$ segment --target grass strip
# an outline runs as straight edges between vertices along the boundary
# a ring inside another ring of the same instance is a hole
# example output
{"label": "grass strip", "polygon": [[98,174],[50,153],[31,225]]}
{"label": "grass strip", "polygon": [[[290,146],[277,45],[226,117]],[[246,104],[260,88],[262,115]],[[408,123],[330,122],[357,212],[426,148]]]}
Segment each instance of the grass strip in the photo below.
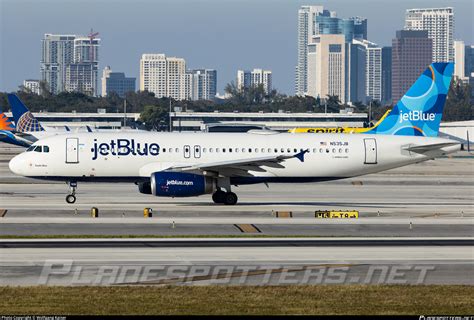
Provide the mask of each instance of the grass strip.
{"label": "grass strip", "polygon": [[156,287],[151,286],[129,287],[124,286],[116,287],[0,287],[0,314],[13,314],[100,315],[113,314],[136,315],[140,314],[153,315],[201,315],[205,314],[220,315],[264,315],[311,314],[318,315],[325,314],[336,315],[359,314],[397,315],[406,314],[416,315],[423,314],[474,314],[474,286],[450,285],[319,285],[317,286],[178,286]]}

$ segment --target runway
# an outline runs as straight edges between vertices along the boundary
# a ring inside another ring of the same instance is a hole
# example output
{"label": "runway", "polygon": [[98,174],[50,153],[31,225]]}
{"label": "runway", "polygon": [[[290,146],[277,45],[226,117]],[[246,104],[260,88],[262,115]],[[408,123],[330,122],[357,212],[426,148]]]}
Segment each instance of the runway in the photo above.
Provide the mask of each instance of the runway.
{"label": "runway", "polygon": [[240,285],[337,284],[372,283],[443,284],[473,284],[473,238],[454,238],[448,239],[426,238],[415,239],[365,238],[356,239],[332,238],[314,238],[310,239],[165,239],[159,240],[139,239],[125,240],[121,239],[105,240],[1,240],[0,252],[2,256],[0,276],[1,282],[7,285],[35,285],[39,284],[58,285],[161,285],[168,284],[201,285],[205,284]]}
{"label": "runway", "polygon": [[[472,156],[466,153],[363,177],[323,183],[277,184],[233,187],[240,200],[237,206],[214,205],[208,195],[195,198],[171,199],[141,195],[134,184],[79,184],[77,204],[68,205],[63,201],[68,189],[65,184],[32,180],[14,176],[7,170],[8,159],[19,150],[0,146],[0,209],[8,210],[0,220],[0,236],[51,236],[88,237],[142,236],[146,239],[4,239],[0,240],[0,283],[7,285],[159,285],[173,284],[194,285],[216,284],[223,285],[354,284],[474,284],[473,244],[474,224],[474,169]],[[315,210],[359,210],[360,219],[316,219]],[[276,211],[292,212],[292,218],[276,218]],[[153,218],[143,218],[143,208],[153,208]],[[99,218],[90,218],[90,207],[99,208]]]}
{"label": "runway", "polygon": [[7,150],[0,145],[0,194],[1,209],[8,209],[7,217],[71,217],[74,213],[83,216],[88,215],[91,206],[99,208],[102,217],[141,217],[146,206],[152,208],[156,216],[165,217],[207,217],[238,216],[259,217],[271,215],[272,211],[292,211],[294,217],[311,217],[315,210],[359,210],[362,217],[462,217],[474,217],[474,162],[471,155],[461,152],[452,158],[444,158],[365,176],[350,179],[321,183],[284,184],[256,185],[234,187],[233,191],[239,196],[239,202],[236,206],[214,205],[209,195],[190,198],[163,198],[140,194],[134,184],[99,184],[81,183],[78,187],[76,204],[67,205],[64,200],[68,190],[67,185],[62,183],[51,183],[15,176],[8,170],[8,160],[21,149],[12,148]]}

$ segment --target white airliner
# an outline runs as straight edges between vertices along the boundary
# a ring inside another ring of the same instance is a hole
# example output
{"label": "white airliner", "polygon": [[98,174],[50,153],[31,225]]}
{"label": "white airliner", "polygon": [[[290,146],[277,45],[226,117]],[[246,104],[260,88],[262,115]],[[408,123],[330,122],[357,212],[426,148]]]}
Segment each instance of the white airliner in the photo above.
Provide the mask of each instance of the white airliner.
{"label": "white airliner", "polygon": [[457,141],[426,136],[438,131],[442,113],[453,70],[452,63],[433,63],[422,75],[378,127],[379,132],[368,134],[303,134],[281,133],[265,130],[257,130],[246,133],[158,133],[148,132],[80,133],[54,136],[37,141],[25,152],[14,157],[9,164],[11,170],[16,174],[39,179],[67,181],[71,188],[65,200],[74,204],[77,181],[101,182],[135,182],[141,193],[171,197],[186,197],[212,194],[213,202],[231,205],[237,204],[237,195],[231,191],[231,186],[258,183],[285,182],[289,183],[327,181],[369,174],[428,160],[461,150]]}

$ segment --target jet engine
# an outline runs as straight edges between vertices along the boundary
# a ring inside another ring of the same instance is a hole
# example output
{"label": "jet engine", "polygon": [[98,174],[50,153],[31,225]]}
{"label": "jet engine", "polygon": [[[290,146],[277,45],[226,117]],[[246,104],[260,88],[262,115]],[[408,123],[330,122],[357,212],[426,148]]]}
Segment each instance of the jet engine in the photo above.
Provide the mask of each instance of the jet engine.
{"label": "jet engine", "polygon": [[198,174],[179,172],[156,172],[151,175],[150,182],[139,183],[139,192],[146,194],[151,194],[156,196],[171,197],[187,197],[196,196],[204,194],[212,194],[216,189],[216,182],[214,178]]}

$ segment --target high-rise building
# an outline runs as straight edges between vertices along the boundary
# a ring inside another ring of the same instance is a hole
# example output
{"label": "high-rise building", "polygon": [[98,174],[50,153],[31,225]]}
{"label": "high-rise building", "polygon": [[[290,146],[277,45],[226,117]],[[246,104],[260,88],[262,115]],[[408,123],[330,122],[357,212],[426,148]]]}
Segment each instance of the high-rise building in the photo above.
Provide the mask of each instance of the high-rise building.
{"label": "high-rise building", "polygon": [[445,8],[433,8],[411,9],[406,10],[405,29],[408,30],[424,30],[428,31],[428,36],[432,41],[432,62],[454,62],[454,41],[453,37],[454,33],[454,10],[450,7]]}
{"label": "high-rise building", "polygon": [[140,61],[140,91],[146,91],[153,92],[157,98],[166,97],[170,97],[176,100],[186,100],[186,78],[185,74],[186,66],[185,60],[181,58],[171,57],[167,57],[163,54],[143,54]]}
{"label": "high-rise building", "polygon": [[74,91],[83,93],[92,96],[98,96],[98,74],[99,54],[100,38],[95,38],[91,39],[87,37],[76,37],[74,40],[74,62],[66,66],[65,91],[73,92]]}
{"label": "high-rise building", "polygon": [[251,71],[238,70],[237,75],[237,86],[241,91],[245,88],[255,87],[259,85],[263,85],[266,95],[272,91],[272,72],[268,70],[258,69],[254,69]]}
{"label": "high-rise building", "polygon": [[186,85],[185,83],[186,91],[186,99],[193,100],[211,100],[215,98],[217,91],[217,71],[213,69],[196,69],[186,71]]}
{"label": "high-rise building", "polygon": [[75,35],[61,35],[45,34],[42,43],[41,75],[41,79],[46,82],[51,92],[55,94],[65,91],[78,91],[95,96],[98,92],[98,73],[99,53],[100,39],[96,38],[91,39],[87,37],[79,37]]}
{"label": "high-rise building", "polygon": [[104,97],[113,92],[119,96],[124,97],[127,92],[135,92],[136,78],[132,77],[126,77],[124,73],[120,72],[112,72],[111,66],[106,66],[103,71],[101,80],[102,86],[102,96]]}
{"label": "high-rise building", "polygon": [[354,43],[359,43],[366,48],[366,59],[365,63],[366,73],[366,80],[365,78],[366,86],[366,95],[368,100],[373,100],[382,101],[382,48],[376,44],[367,40],[360,39],[358,40],[353,40]]}
{"label": "high-rise building", "polygon": [[[341,34],[345,36],[345,41],[349,43],[354,39],[367,39],[367,19],[360,17],[353,17],[346,19],[338,18],[335,11],[324,10],[323,6],[302,6],[298,12],[298,62],[295,69],[296,73],[295,82],[295,91],[297,95],[308,95],[310,90],[314,91],[314,88],[308,88],[308,47],[311,43],[314,36],[321,35]],[[347,49],[350,50],[350,45],[346,45]],[[346,54],[348,59],[350,54]]]}
{"label": "high-rise building", "polygon": [[348,42],[347,47],[351,50],[346,56],[346,94],[346,101],[349,101],[353,103],[359,102],[364,103],[366,102],[366,73],[367,53],[366,46],[358,40],[354,40],[349,44]]}
{"label": "high-rise building", "polygon": [[69,64],[74,63],[74,43],[75,35],[61,35],[45,34],[42,40],[41,75],[41,79],[47,83],[48,88],[51,93],[56,94],[65,90],[65,86],[66,66]]}
{"label": "high-rise building", "polygon": [[308,90],[307,95],[326,99],[328,95],[337,96],[342,103],[346,103],[346,62],[346,45],[345,36],[341,34],[330,35],[328,34],[322,34],[313,37],[312,41],[308,46]]}
{"label": "high-rise building", "polygon": [[383,47],[382,50],[382,103],[386,104],[390,104],[392,101],[392,96],[391,92],[392,86],[392,47]]}
{"label": "high-rise building", "polygon": [[474,78],[474,45],[466,45],[465,48],[465,61],[464,63],[465,69],[464,73],[466,77]]}
{"label": "high-rise building", "polygon": [[352,17],[348,19],[355,21],[354,22],[354,38],[357,39],[367,39],[367,19],[363,17],[361,17],[355,16],[357,17]]}
{"label": "high-rise building", "polygon": [[99,60],[99,54],[100,38],[95,38],[91,39],[88,37],[76,37],[74,40],[74,63],[87,63],[98,64]]}
{"label": "high-rise building", "polygon": [[417,31],[411,30],[402,30],[396,32],[396,37],[392,41],[392,100],[395,105],[398,101],[416,80],[419,76],[432,62],[432,40],[428,36],[428,31],[424,30]]}
{"label": "high-rise building", "polygon": [[315,28],[314,26],[315,35],[326,34],[344,34],[346,42],[351,42],[353,39],[358,38],[366,39],[367,35],[367,19],[362,17],[353,17],[346,19],[338,18],[335,11],[322,10],[324,11],[316,15],[315,18]]}
{"label": "high-rise building", "polygon": [[23,81],[23,87],[30,92],[39,95],[40,93],[40,82],[41,81],[37,80],[28,79]]}
{"label": "high-rise building", "polygon": [[465,76],[469,78],[468,79],[471,91],[471,103],[474,103],[474,45],[466,45],[465,48]]}
{"label": "high-rise building", "polygon": [[74,63],[66,65],[65,84],[64,90],[70,92],[80,92],[90,96],[97,96],[97,66],[93,64],[89,63]]}
{"label": "high-rise building", "polygon": [[302,6],[298,11],[298,35],[297,60],[295,86],[296,95],[305,95],[307,91],[307,70],[308,44],[310,40],[315,34],[315,26],[316,16],[324,11],[322,6]]}
{"label": "high-rise building", "polygon": [[454,43],[454,63],[455,61],[454,68],[454,76],[461,80],[462,81],[467,83],[469,79],[466,77],[465,70],[465,45],[464,41],[459,40],[455,40]]}

